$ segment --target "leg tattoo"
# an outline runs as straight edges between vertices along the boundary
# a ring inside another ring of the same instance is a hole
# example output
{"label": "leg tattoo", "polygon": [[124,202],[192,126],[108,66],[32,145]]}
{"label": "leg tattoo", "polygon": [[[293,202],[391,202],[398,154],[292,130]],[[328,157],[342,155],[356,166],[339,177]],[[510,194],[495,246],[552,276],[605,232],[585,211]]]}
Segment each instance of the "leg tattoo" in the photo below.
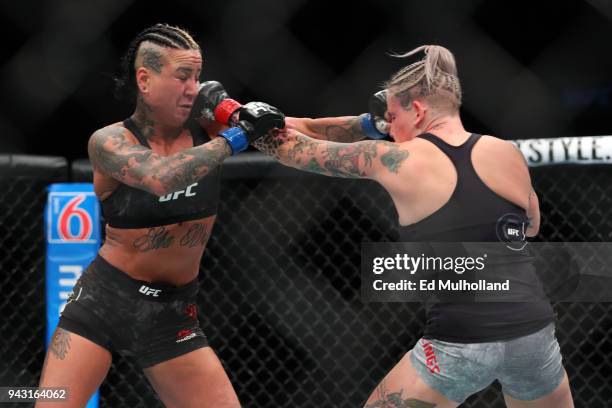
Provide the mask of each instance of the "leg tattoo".
{"label": "leg tattoo", "polygon": [[52,339],[50,345],[49,350],[57,359],[64,360],[70,348],[70,341],[71,343],[70,333],[62,328],[58,328],[55,333]]}
{"label": "leg tattoo", "polygon": [[435,408],[436,404],[434,404],[424,401],[412,398],[403,399],[402,397],[403,389],[400,389],[399,392],[388,393],[384,379],[376,390],[377,400],[369,404],[365,404],[365,408]]}

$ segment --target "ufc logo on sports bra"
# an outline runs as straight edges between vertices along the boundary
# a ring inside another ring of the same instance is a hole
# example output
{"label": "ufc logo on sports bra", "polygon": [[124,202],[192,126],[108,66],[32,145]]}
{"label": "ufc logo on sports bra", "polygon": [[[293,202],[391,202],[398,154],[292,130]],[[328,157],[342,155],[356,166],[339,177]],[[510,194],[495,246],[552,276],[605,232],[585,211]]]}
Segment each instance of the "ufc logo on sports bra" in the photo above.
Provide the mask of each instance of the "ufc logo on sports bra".
{"label": "ufc logo on sports bra", "polygon": [[157,289],[153,289],[147,286],[143,285],[142,285],[139,290],[139,292],[144,294],[148,296],[159,297],[159,293],[163,290]]}
{"label": "ufc logo on sports bra", "polygon": [[166,202],[171,200],[175,200],[177,199],[183,194],[187,197],[191,197],[196,195],[198,193],[193,193],[192,194],[191,189],[197,186],[199,184],[197,182],[190,185],[184,190],[179,190],[175,192],[159,197],[159,202]]}

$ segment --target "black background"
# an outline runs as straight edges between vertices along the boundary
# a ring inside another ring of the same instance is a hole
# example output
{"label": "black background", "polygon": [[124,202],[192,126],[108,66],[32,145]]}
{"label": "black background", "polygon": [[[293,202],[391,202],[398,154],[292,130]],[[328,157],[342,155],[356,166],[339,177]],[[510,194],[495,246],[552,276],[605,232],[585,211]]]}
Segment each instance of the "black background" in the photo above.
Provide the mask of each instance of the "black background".
{"label": "black background", "polygon": [[390,58],[387,51],[406,51],[423,44],[441,44],[455,52],[464,93],[463,119],[467,129],[508,139],[610,134],[609,114],[612,100],[612,54],[609,47],[612,36],[612,3],[602,0],[549,2],[461,0],[420,2],[391,0],[352,2],[311,0],[263,1],[176,1],[159,3],[139,1],[27,1],[1,3],[0,9],[3,44],[0,81],[2,108],[0,115],[0,152],[57,155],[72,159],[86,156],[86,140],[94,130],[131,115],[131,107],[113,99],[113,75],[118,74],[119,60],[131,39],[141,30],[160,21],[187,28],[201,44],[204,57],[203,80],[220,80],[233,97],[242,101],[261,100],[276,105],[290,116],[318,116],[356,114],[366,110],[368,95],[408,61]]}

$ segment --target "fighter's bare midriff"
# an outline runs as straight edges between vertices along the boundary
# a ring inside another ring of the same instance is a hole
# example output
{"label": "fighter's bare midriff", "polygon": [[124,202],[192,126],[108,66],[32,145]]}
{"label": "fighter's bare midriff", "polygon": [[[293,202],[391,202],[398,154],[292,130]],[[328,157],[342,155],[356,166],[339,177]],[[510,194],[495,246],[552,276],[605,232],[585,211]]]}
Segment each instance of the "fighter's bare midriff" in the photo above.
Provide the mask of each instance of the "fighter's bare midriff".
{"label": "fighter's bare midriff", "polygon": [[[186,284],[195,279],[198,275],[201,259],[214,224],[216,216],[210,216],[205,218],[166,225],[144,228],[128,229],[106,226],[106,240],[98,252],[106,261],[135,279],[155,283],[161,283],[179,286]],[[162,144],[149,140],[153,151],[163,156],[170,155],[193,146],[192,138],[188,130],[184,129],[177,137]],[[108,175],[94,168],[94,189],[100,201],[107,200],[121,183]],[[124,129],[126,137],[134,144],[140,143],[129,130]],[[110,126],[123,128],[122,123],[118,122]]]}
{"label": "fighter's bare midriff", "polygon": [[119,229],[106,226],[106,240],[98,253],[111,264],[135,279],[155,283],[161,283],[179,286],[186,284],[197,277],[202,256],[215,221],[215,215],[206,218],[162,226],[139,229]]}

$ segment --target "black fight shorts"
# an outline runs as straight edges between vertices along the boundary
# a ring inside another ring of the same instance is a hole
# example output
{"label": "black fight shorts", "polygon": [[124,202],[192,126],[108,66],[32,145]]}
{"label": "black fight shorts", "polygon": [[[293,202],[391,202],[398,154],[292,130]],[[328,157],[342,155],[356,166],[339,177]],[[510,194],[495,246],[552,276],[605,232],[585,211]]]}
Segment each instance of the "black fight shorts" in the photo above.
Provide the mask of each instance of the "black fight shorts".
{"label": "black fight shorts", "polygon": [[77,282],[61,315],[58,327],[86,338],[110,351],[133,357],[141,368],[146,368],[209,345],[200,327],[197,314],[196,298],[199,287],[197,279],[181,287],[158,285],[133,279],[98,256],[90,265]]}

